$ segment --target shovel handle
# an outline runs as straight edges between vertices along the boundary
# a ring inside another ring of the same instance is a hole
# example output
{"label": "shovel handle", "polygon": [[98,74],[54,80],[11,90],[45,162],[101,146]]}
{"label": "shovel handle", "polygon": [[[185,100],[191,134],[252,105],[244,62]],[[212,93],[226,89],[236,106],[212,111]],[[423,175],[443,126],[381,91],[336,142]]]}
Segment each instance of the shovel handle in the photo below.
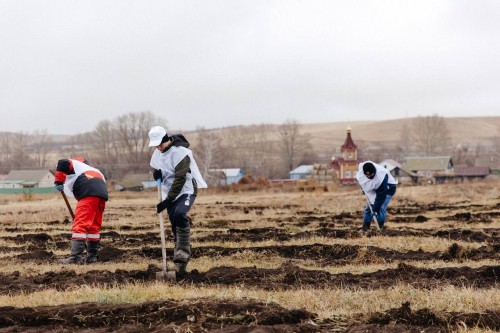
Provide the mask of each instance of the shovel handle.
{"label": "shovel handle", "polygon": [[372,215],[372,221],[375,225],[377,230],[380,231],[380,228],[378,224],[378,221],[375,219],[375,221],[373,221],[374,219],[375,217],[373,211],[372,207],[367,194],[364,191],[362,187],[361,188],[365,197],[367,201],[367,204],[369,208]]}
{"label": "shovel handle", "polygon": [[159,202],[163,201],[162,200],[161,185],[162,181],[160,177],[158,180],[157,178],[157,182],[158,196]]}
{"label": "shovel handle", "polygon": [[[158,213],[160,228],[160,234],[162,250],[163,270],[165,275],[168,270],[168,269],[166,257],[166,249],[165,228],[165,223],[164,219],[163,212],[159,212],[161,213]],[[158,179],[157,182],[158,193],[159,201],[160,202],[162,201],[161,184],[162,179]]]}
{"label": "shovel handle", "polygon": [[375,215],[374,215],[372,207],[367,195],[365,194],[366,199],[367,201],[367,205],[369,206],[371,214],[372,214],[372,221],[373,221],[375,225],[377,230],[380,231],[380,226],[379,228],[378,222],[375,218]]}
{"label": "shovel handle", "polygon": [[61,193],[61,194],[64,200],[69,211],[72,218],[73,220],[74,218],[74,214],[72,209],[68,201],[67,197],[64,192],[63,190]]}

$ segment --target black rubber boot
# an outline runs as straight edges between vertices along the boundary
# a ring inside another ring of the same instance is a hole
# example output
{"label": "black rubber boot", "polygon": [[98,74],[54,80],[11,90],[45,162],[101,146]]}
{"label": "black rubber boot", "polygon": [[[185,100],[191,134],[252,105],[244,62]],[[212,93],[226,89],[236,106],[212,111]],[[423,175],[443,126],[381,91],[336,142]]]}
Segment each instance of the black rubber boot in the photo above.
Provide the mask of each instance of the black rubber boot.
{"label": "black rubber boot", "polygon": [[181,228],[177,227],[176,230],[176,241],[173,260],[177,272],[181,275],[186,273],[186,267],[188,262],[191,255],[190,234],[190,227],[185,228]]}
{"label": "black rubber boot", "polygon": [[71,254],[68,258],[59,260],[58,263],[63,264],[83,264],[84,260],[83,257],[83,253],[85,249],[85,241],[81,240],[71,240]]}
{"label": "black rubber boot", "polygon": [[358,233],[363,234],[369,231],[370,227],[369,225],[364,223],[362,227],[358,229],[357,230]]}
{"label": "black rubber boot", "polygon": [[87,254],[86,263],[91,264],[89,263],[94,263],[98,261],[98,255],[97,255],[100,248],[100,241],[87,241]]}

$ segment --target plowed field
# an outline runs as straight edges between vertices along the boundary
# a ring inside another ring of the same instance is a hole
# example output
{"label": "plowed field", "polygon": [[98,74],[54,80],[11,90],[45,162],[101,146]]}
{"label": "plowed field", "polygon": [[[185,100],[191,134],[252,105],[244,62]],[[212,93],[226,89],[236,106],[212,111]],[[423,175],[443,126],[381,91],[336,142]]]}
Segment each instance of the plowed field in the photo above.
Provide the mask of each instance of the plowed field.
{"label": "plowed field", "polygon": [[[0,196],[0,332],[343,332],[488,332],[500,330],[500,182],[494,180],[472,183],[425,186],[400,186],[390,206],[386,230],[359,235],[355,230],[361,225],[364,200],[356,186],[340,188],[337,192],[313,193],[284,193],[250,192],[217,194],[206,192],[200,194],[192,211],[192,256],[187,273],[172,284],[156,280],[156,273],[162,270],[162,258],[157,215],[155,211],[156,191],[111,193],[105,214],[98,263],[89,265],[59,265],[56,260],[69,255],[71,223],[64,201],[58,194],[34,196]],[[167,257],[172,258],[172,236],[167,234]]]}

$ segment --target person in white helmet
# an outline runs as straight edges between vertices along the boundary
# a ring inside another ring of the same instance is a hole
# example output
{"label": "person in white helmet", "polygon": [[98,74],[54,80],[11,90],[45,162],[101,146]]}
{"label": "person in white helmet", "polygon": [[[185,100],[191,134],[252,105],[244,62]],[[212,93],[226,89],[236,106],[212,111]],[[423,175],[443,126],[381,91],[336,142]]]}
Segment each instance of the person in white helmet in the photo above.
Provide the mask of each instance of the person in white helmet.
{"label": "person in white helmet", "polygon": [[356,174],[356,178],[361,187],[364,194],[368,197],[368,201],[364,209],[363,226],[357,231],[362,232],[366,232],[370,227],[374,215],[381,230],[384,227],[387,216],[387,208],[392,198],[396,191],[397,182],[386,168],[371,161],[366,161],[359,164],[359,168]]}
{"label": "person in white helmet", "polygon": [[170,220],[175,244],[173,261],[177,271],[181,274],[185,273],[187,264],[191,255],[190,236],[190,219],[187,214],[193,205],[199,188],[208,188],[200,172],[192,153],[188,148],[190,144],[182,134],[169,136],[164,128],[160,126],[153,126],[149,132],[149,146],[156,148],[151,158],[150,165],[154,169],[153,176],[155,180],[161,179],[162,189],[162,200],[157,206],[157,214],[166,209]]}

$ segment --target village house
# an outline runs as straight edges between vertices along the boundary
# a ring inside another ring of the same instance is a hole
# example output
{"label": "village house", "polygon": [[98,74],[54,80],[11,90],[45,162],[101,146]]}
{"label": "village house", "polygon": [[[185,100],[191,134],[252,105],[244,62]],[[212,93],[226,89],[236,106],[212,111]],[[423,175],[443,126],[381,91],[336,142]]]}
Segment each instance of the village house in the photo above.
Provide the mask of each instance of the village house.
{"label": "village house", "polygon": [[330,164],[331,167],[334,171],[338,180],[341,184],[348,184],[355,183],[356,181],[355,175],[358,169],[358,164],[362,162],[362,160],[358,159],[358,148],[355,144],[352,138],[351,133],[351,127],[348,127],[344,143],[341,147],[342,157],[332,157],[332,160]]}
{"label": "village house", "polygon": [[48,170],[11,170],[4,179],[0,181],[0,188],[9,189],[32,188],[42,188],[53,187],[54,180],[54,176],[52,172]]}
{"label": "village house", "polygon": [[238,183],[240,179],[244,176],[243,170],[240,168],[224,168],[220,169],[210,169],[206,178],[207,182],[214,185],[229,185],[234,183]]}
{"label": "village house", "polygon": [[457,166],[453,169],[455,169],[455,178],[457,181],[472,180],[483,179],[490,174],[490,168],[486,166],[471,166],[473,167],[465,166]]}
{"label": "village house", "polygon": [[400,183],[409,183],[418,184],[418,175],[414,172],[407,170],[398,162],[392,159],[387,159],[377,164],[379,164],[388,170],[395,179]]}
{"label": "village house", "polygon": [[403,165],[404,169],[416,173],[421,179],[430,183],[442,182],[446,179],[454,176],[455,174],[453,162],[451,156],[435,156],[433,157],[408,157]]}
{"label": "village house", "polygon": [[123,177],[120,181],[115,183],[114,186],[115,190],[120,191],[141,191],[147,188],[153,188],[157,186],[157,184],[152,177],[151,173],[129,173]]}
{"label": "village house", "polygon": [[311,173],[313,170],[314,166],[312,165],[301,165],[289,172],[289,178],[293,180],[304,179],[305,179],[312,174]]}

